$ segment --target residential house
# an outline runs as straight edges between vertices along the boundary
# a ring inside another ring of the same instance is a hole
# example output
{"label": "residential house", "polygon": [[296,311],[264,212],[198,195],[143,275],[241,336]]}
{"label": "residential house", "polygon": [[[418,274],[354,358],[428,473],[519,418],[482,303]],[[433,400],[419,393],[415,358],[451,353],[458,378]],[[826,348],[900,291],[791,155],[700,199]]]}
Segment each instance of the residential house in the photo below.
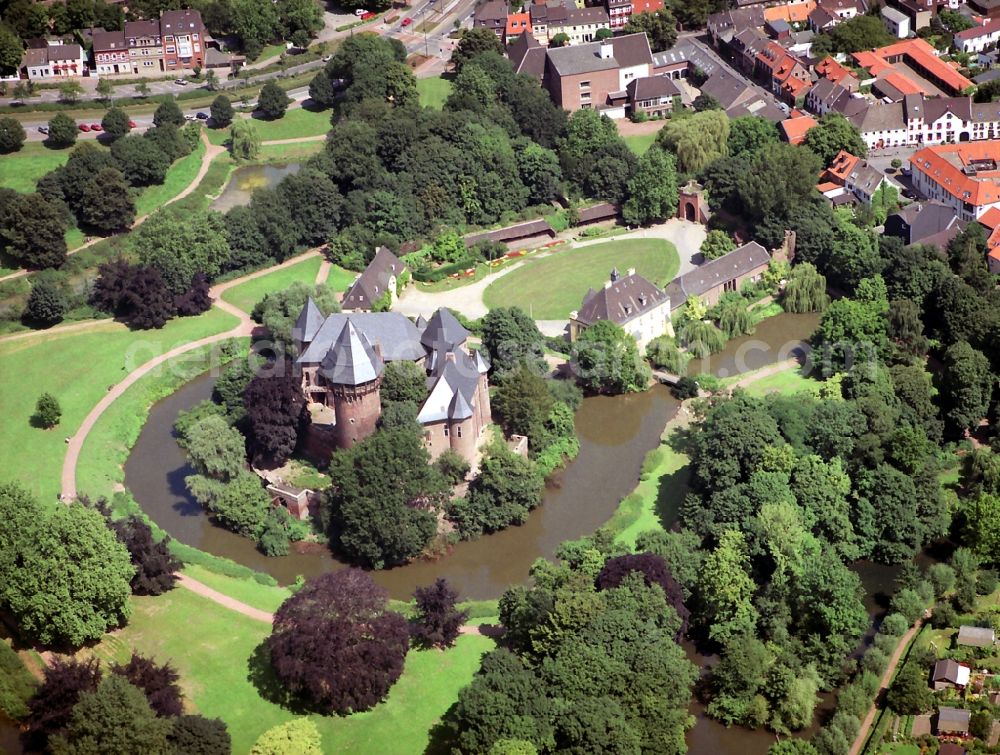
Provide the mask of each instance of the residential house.
{"label": "residential house", "polygon": [[532,33],[536,40],[543,45],[548,45],[550,39],[556,32],[550,32],[550,25],[562,26],[569,12],[568,8],[559,0],[551,0],[547,2],[532,2],[529,11]]}
{"label": "residential house", "polygon": [[698,297],[709,307],[714,306],[725,292],[737,292],[745,281],[758,281],[768,267],[771,257],[767,250],[757,242],[750,242],[714,260],[707,261],[693,270],[674,279],[666,288],[666,293],[669,298],[671,311],[678,309],[692,296]]}
{"label": "residential house", "polygon": [[1000,209],[996,208],[991,208],[977,220],[987,230],[987,260],[989,272],[995,275],[1000,274]]}
{"label": "residential house", "polygon": [[476,8],[473,19],[473,28],[483,28],[492,30],[498,38],[503,39],[506,28],[508,12],[508,4],[503,0],[488,0]]}
{"label": "residential house", "polygon": [[959,646],[964,646],[984,648],[992,647],[996,643],[996,638],[994,630],[988,627],[976,627],[964,625],[960,626],[956,641]]}
{"label": "residential house", "polygon": [[869,150],[917,144],[938,144],[952,142],[976,141],[1000,137],[1000,103],[974,103],[970,97],[941,97],[929,98],[916,94],[904,95],[902,101],[885,104],[881,103],[853,111],[846,109],[851,104],[840,101],[833,109],[843,114],[857,126]]}
{"label": "residential house", "polygon": [[776,42],[771,41],[757,54],[755,68],[757,77],[763,81],[772,92],[791,105],[795,105],[799,97],[803,97],[812,84],[812,79],[809,69],[804,63],[788,52]]}
{"label": "residential house", "polygon": [[163,60],[164,51],[159,20],[144,20],[142,21],[129,21],[125,23],[124,33],[128,49],[133,73],[143,75],[164,71]]}
{"label": "residential house", "polygon": [[969,53],[974,52],[978,53],[995,46],[1000,39],[1000,18],[994,19],[985,19],[983,24],[957,33],[953,37],[955,46],[959,51]]}
{"label": "residential house", "polygon": [[548,49],[543,83],[556,104],[570,111],[586,108],[598,109],[613,118],[625,117],[628,101],[627,86],[632,80],[652,76],[652,55],[646,35],[640,33],[620,36],[600,42]]}
{"label": "residential house", "polygon": [[707,18],[707,29],[713,44],[725,52],[730,46],[734,38],[742,31],[762,28],[766,22],[764,9],[757,7],[751,8],[727,10],[712,14]]}
{"label": "residential house", "polygon": [[912,34],[912,23],[910,17],[899,9],[888,6],[884,6],[880,12],[883,23],[890,34],[900,39],[906,39]]}
{"label": "residential house", "polygon": [[207,32],[201,18],[200,12],[196,10],[187,9],[183,10],[166,10],[161,12],[160,23],[160,32],[163,42],[163,52],[164,70],[169,72],[187,68],[203,68],[205,63]]}
{"label": "residential house", "polygon": [[995,18],[1000,17],[1000,0],[968,0],[968,5],[970,9],[981,15],[991,18]]}
{"label": "residential house", "polygon": [[626,89],[632,114],[641,113],[651,117],[662,117],[673,111],[675,102],[683,103],[682,93],[672,79],[666,76],[651,76],[631,80]]}
{"label": "residential house", "polygon": [[944,659],[936,662],[931,672],[931,684],[936,692],[947,689],[963,688],[968,685],[970,677],[970,668],[951,659]]}
{"label": "residential house", "polygon": [[468,333],[447,309],[440,309],[426,322],[415,324],[397,312],[335,314],[324,318],[310,298],[299,315],[292,332],[298,356],[295,367],[300,371],[302,390],[311,404],[321,405],[325,411],[318,416],[332,416],[332,446],[347,449],[375,431],[382,407],[380,389],[386,363],[394,361],[411,361],[426,369],[429,394],[417,412],[424,433],[424,444],[433,459],[450,447],[472,464],[491,421],[488,377],[489,365],[480,351],[472,352],[467,347]]}
{"label": "residential house", "polygon": [[530,17],[530,13],[524,12],[520,13],[511,13],[507,15],[505,32],[504,36],[505,44],[508,44],[521,34],[531,39],[532,31]]}
{"label": "residential house", "polygon": [[542,81],[545,75],[547,52],[546,48],[537,40],[533,33],[519,34],[507,46],[507,55],[516,73],[527,73]]}
{"label": "residential house", "polygon": [[851,92],[857,92],[860,88],[860,81],[850,69],[840,63],[831,56],[827,56],[814,65],[813,70],[817,76],[839,85]]}
{"label": "residential house", "polygon": [[743,79],[733,75],[721,67],[705,81],[700,88],[701,92],[715,98],[730,118],[752,115],[764,118],[774,123],[781,121],[786,115],[771,100],[760,95],[756,89]]}
{"label": "residential house", "polygon": [[[871,206],[872,200],[876,193],[887,181],[885,175],[867,161],[853,155],[845,150],[840,150],[820,176],[820,186],[831,185],[842,190],[867,206]],[[824,195],[833,190],[828,187],[820,190]]]}
{"label": "residential house", "polygon": [[597,322],[605,320],[613,322],[621,327],[636,340],[641,351],[650,340],[662,335],[672,334],[671,317],[671,302],[665,292],[630,268],[623,278],[615,268],[604,287],[597,291],[590,289],[584,297],[580,309],[570,313],[569,332],[571,341],[576,341],[582,332]]}
{"label": "residential house", "polygon": [[91,30],[92,48],[96,74],[103,75],[128,74],[132,72],[132,68],[124,31],[107,31],[100,27]]}
{"label": "residential house", "polygon": [[815,0],[803,0],[805,1],[785,3],[765,8],[763,10],[765,21],[782,20],[790,24],[797,24],[801,25],[807,23],[809,14],[815,9],[816,4]]}
{"label": "residential house", "polygon": [[[952,207],[940,202],[915,202],[907,205],[888,217],[884,225],[884,235],[902,239],[905,245],[928,244],[944,248],[960,232],[965,229],[967,223],[959,218]],[[1000,215],[1000,210],[996,211]]]}
{"label": "residential house", "polygon": [[772,39],[783,43],[791,38],[792,29],[788,22],[780,18],[766,21],[764,29],[766,34]]}
{"label": "residential house", "polygon": [[613,30],[621,30],[629,20],[633,12],[632,0],[605,0],[605,7],[609,17],[610,28]]}
{"label": "residential house", "polygon": [[397,287],[403,274],[408,270],[400,259],[387,248],[383,246],[378,249],[372,260],[344,294],[341,304],[343,311],[374,311],[378,305],[388,309],[395,302],[397,295]]}
{"label": "residential house", "polygon": [[[1000,157],[1000,140],[927,147],[916,152],[910,158],[911,174],[914,188],[927,198],[943,202],[955,210],[961,219],[968,221],[976,220],[992,207],[1000,206],[1000,173],[997,162]],[[973,627],[967,627],[965,637],[972,637],[978,634]],[[990,629],[990,645],[993,640]]]}
{"label": "residential house", "polygon": [[[842,112],[855,107],[859,110],[867,108],[870,103],[843,85],[822,77],[806,93],[804,105],[811,112],[821,116],[831,111]],[[843,80],[850,87],[857,79],[851,77]],[[856,106],[851,102],[856,99]]]}
{"label": "residential house", "polygon": [[789,118],[783,120],[778,124],[782,136],[789,144],[798,145],[803,143],[809,130],[818,125],[815,119],[803,112],[796,110],[791,113]]}
{"label": "residential house", "polygon": [[858,65],[868,70],[872,76],[894,71],[906,76],[900,69],[900,64],[913,70],[918,75],[910,79],[924,94],[936,94],[927,90],[920,78],[926,79],[930,84],[939,89],[946,95],[957,95],[972,86],[972,82],[965,78],[953,67],[939,58],[936,50],[924,40],[918,38],[905,40],[888,46],[870,51],[854,52],[852,56]]}
{"label": "residential house", "polygon": [[971,716],[971,711],[952,707],[940,707],[938,711],[937,724],[937,735],[967,736],[969,732],[969,724]]}
{"label": "residential house", "polygon": [[633,0],[632,5],[632,15],[643,13],[654,13],[663,8],[664,6],[663,0]]}
{"label": "residential house", "polygon": [[755,74],[758,56],[771,42],[766,36],[756,28],[748,28],[741,31],[733,37],[729,47],[729,52],[734,64],[738,70],[748,77]]}
{"label": "residential house", "polygon": [[79,44],[66,44],[59,41],[47,44],[43,47],[30,47],[23,52],[22,67],[26,69],[28,80],[38,80],[54,78],[65,78],[80,77],[86,75],[88,71],[83,50]]}
{"label": "residential house", "polygon": [[606,10],[602,7],[590,7],[579,9],[570,9],[562,20],[555,21],[550,18],[548,25],[549,41],[558,34],[566,34],[569,38],[571,45],[580,45],[594,41],[597,31],[601,29],[610,29],[610,19]]}
{"label": "residential house", "polygon": [[930,25],[931,21],[941,9],[950,10],[957,10],[964,4],[966,0],[893,0],[892,5],[909,17],[911,31],[915,32]]}

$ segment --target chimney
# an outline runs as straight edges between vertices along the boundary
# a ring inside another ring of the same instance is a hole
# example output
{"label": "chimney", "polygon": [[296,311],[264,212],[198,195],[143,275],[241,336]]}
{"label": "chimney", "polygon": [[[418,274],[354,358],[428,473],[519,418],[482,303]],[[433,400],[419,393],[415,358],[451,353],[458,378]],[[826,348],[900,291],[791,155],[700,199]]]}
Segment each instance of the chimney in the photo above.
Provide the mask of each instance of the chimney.
{"label": "chimney", "polygon": [[609,42],[602,42],[599,47],[599,55],[601,59],[607,60],[613,57],[614,50],[613,45]]}
{"label": "chimney", "polygon": [[635,276],[636,272],[635,268],[629,268],[627,271],[627,276],[632,277],[630,276]]}
{"label": "chimney", "polygon": [[621,276],[620,276],[619,272],[616,267],[611,270],[610,276],[610,283],[615,283],[619,281]]}

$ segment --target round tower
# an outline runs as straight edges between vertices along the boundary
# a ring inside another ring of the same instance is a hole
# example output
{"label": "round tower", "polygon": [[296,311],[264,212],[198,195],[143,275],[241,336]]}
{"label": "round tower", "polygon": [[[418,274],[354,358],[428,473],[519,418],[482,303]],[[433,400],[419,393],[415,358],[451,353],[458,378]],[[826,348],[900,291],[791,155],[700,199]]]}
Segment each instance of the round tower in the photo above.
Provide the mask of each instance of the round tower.
{"label": "round tower", "polygon": [[380,386],[383,376],[380,375],[374,380],[356,385],[338,384],[331,386],[330,392],[336,417],[335,432],[336,444],[338,448],[347,449],[374,432],[381,412]]}
{"label": "round tower", "polygon": [[359,333],[352,322],[348,320],[338,337],[320,364],[319,372],[329,387],[328,401],[332,403],[335,414],[335,442],[337,447],[346,449],[373,433],[381,411],[380,387],[384,370],[384,364],[379,349],[371,344],[365,336]]}

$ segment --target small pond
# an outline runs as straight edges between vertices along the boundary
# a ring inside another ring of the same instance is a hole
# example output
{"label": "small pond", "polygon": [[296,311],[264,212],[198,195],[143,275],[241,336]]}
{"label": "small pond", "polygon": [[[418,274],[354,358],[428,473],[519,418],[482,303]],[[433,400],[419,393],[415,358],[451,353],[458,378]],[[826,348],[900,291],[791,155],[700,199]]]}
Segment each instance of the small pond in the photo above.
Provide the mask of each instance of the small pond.
{"label": "small pond", "polygon": [[220,196],[211,203],[210,209],[220,212],[225,212],[234,207],[249,205],[252,193],[256,189],[273,187],[285,176],[297,173],[302,167],[300,163],[283,164],[249,165],[235,169]]}

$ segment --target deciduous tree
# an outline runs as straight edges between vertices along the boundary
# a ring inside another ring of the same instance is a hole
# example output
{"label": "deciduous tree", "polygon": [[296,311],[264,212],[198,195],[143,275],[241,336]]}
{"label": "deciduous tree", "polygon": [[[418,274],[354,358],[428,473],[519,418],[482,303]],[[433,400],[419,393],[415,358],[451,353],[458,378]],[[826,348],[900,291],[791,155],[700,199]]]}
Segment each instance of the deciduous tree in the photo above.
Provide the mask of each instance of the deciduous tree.
{"label": "deciduous tree", "polygon": [[645,33],[649,39],[650,46],[653,52],[660,52],[670,49],[676,41],[678,32],[676,20],[670,10],[665,7],[653,12],[634,13],[624,27],[625,33]]}
{"label": "deciduous tree", "polygon": [[[24,129],[20,122],[13,118],[9,117],[0,118],[0,152],[5,154],[15,152],[21,149],[26,137]],[[2,32],[0,32],[0,40],[2,40]]]}
{"label": "deciduous tree", "polygon": [[273,80],[270,80],[265,83],[260,92],[257,107],[268,119],[277,119],[283,117],[288,107],[289,98],[283,89]]}
{"label": "deciduous tree", "polygon": [[258,738],[251,751],[251,755],[287,755],[292,752],[298,755],[323,755],[321,737],[315,723],[308,718],[297,718],[282,724],[275,726],[265,732]]}
{"label": "deciduous tree", "polygon": [[158,665],[152,660],[139,655],[133,650],[130,660],[124,664],[116,664],[111,667],[111,672],[122,677],[144,694],[155,715],[163,718],[180,716],[183,710],[183,696],[178,682],[180,677],[176,670],[168,663]]}
{"label": "deciduous tree", "polygon": [[635,339],[609,320],[602,320],[587,328],[574,345],[573,361],[579,381],[588,389],[596,392],[614,394],[645,390],[650,378],[649,368],[639,357]]}
{"label": "deciduous tree", "polygon": [[31,289],[23,316],[28,321],[46,326],[61,322],[69,306],[69,299],[66,281],[62,273],[47,270],[40,272],[33,277],[31,283]]}
{"label": "deciduous tree", "polygon": [[210,112],[213,128],[224,128],[230,125],[233,120],[235,113],[231,101],[227,95],[218,95],[212,102],[210,108]]}
{"label": "deciduous tree", "polygon": [[185,122],[183,114],[175,99],[171,98],[162,102],[156,109],[154,113],[153,120],[154,126],[159,127],[166,124],[171,124],[179,127],[183,126]]}
{"label": "deciduous tree", "polygon": [[639,159],[638,168],[628,184],[627,198],[622,208],[623,219],[628,223],[642,225],[653,222],[661,221],[673,216],[677,209],[678,197],[676,166],[673,156],[654,145]]}
{"label": "deciduous tree", "polygon": [[456,609],[457,593],[444,578],[438,578],[433,585],[417,588],[414,594],[417,613],[411,622],[411,635],[417,642],[426,647],[451,647],[459,635],[461,627],[468,618],[468,612]]}
{"label": "deciduous tree", "polygon": [[89,182],[82,198],[80,210],[83,221],[93,227],[105,232],[117,231],[129,228],[135,219],[136,209],[133,197],[121,173],[113,168],[106,168],[100,172]]}
{"label": "deciduous tree", "polygon": [[117,140],[126,135],[131,131],[130,120],[127,113],[122,109],[118,107],[112,107],[106,113],[103,118],[101,123],[103,131],[111,140]]}
{"label": "deciduous tree", "polygon": [[36,403],[34,416],[39,424],[44,428],[49,429],[57,425],[61,417],[62,411],[59,403],[57,399],[49,393],[42,393]]}

